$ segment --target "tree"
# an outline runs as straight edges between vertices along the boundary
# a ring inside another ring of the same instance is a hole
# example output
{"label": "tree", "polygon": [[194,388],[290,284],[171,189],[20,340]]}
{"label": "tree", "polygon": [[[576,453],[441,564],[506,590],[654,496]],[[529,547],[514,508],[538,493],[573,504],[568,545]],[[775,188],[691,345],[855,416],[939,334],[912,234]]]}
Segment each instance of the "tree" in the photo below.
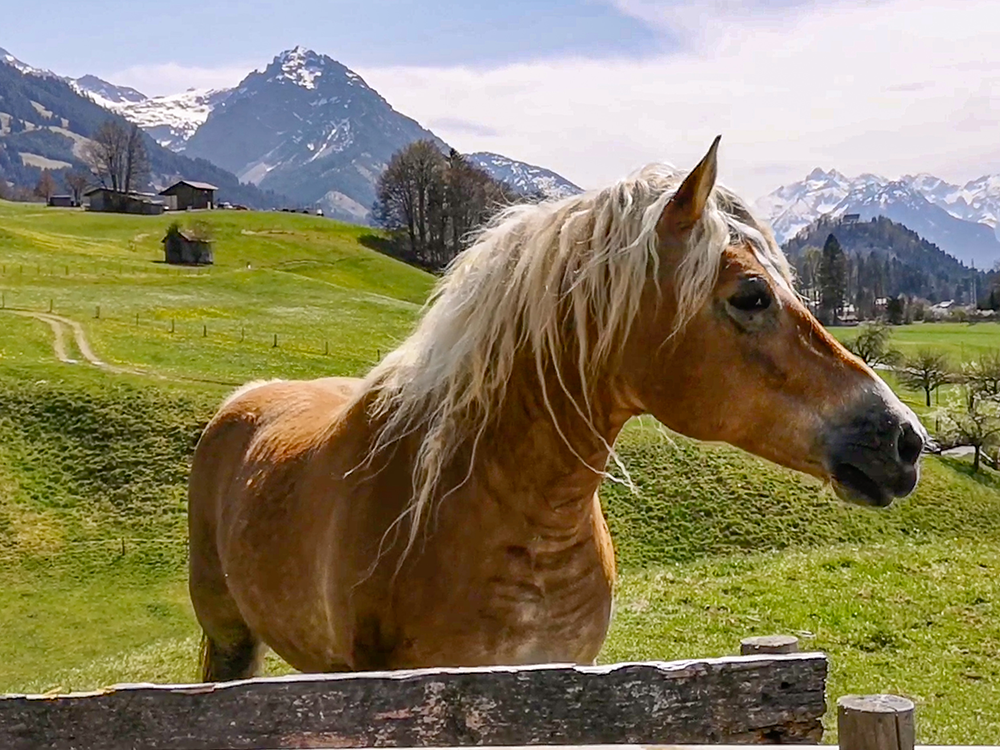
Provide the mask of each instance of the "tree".
{"label": "tree", "polygon": [[893,325],[900,325],[904,323],[906,310],[905,300],[900,295],[889,299],[886,305],[886,315],[889,321]]}
{"label": "tree", "polygon": [[944,425],[943,434],[948,442],[959,445],[967,445],[973,447],[973,472],[979,472],[982,449],[992,446],[1000,439],[1000,400],[976,398],[968,393],[966,385],[963,393],[951,399],[947,407],[939,411],[938,415]]}
{"label": "tree", "polygon": [[964,372],[964,379],[972,398],[982,398],[1000,401],[1000,348],[981,354],[977,359],[966,365]]}
{"label": "tree", "polygon": [[828,237],[823,247],[819,270],[820,298],[820,308],[828,322],[834,322],[840,314],[843,307],[847,284],[847,267],[845,255],[836,237],[831,233]]}
{"label": "tree", "polygon": [[47,200],[57,192],[57,185],[55,179],[53,178],[50,170],[43,169],[39,180],[34,189],[35,195],[43,199]]}
{"label": "tree", "polygon": [[947,356],[942,352],[925,349],[920,349],[915,356],[905,358],[902,364],[897,370],[897,377],[904,386],[913,390],[924,390],[926,398],[926,406],[931,407],[931,394],[941,386],[947,384],[953,377]]}
{"label": "tree", "polygon": [[141,187],[148,181],[149,171],[149,163],[140,128],[134,124],[129,126],[117,120],[109,119],[98,128],[85,148],[83,154],[84,160],[103,185],[117,192],[128,192]]}
{"label": "tree", "polygon": [[870,321],[859,326],[859,332],[857,336],[844,342],[845,346],[872,368],[882,365],[891,365],[900,360],[900,353],[888,345],[892,332],[890,326],[881,321]]}
{"label": "tree", "polygon": [[419,264],[436,270],[442,268],[463,250],[470,233],[493,211],[496,205],[513,200],[513,196],[507,188],[453,150],[445,157],[432,140],[424,140],[413,143],[396,153],[379,179],[376,189],[377,198],[373,210],[377,223],[394,234],[402,255]]}
{"label": "tree", "polygon": [[80,204],[83,192],[90,183],[90,177],[86,174],[76,170],[65,173],[64,180],[73,197],[75,203]]}

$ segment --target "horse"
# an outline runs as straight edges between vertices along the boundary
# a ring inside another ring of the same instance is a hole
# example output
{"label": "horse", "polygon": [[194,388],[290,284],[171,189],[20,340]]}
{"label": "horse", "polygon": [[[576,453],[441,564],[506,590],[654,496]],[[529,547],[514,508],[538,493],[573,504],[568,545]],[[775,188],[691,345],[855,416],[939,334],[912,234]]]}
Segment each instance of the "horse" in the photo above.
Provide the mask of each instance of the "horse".
{"label": "horse", "polygon": [[927,432],[876,373],[821,327],[793,289],[793,274],[771,231],[734,192],[717,183],[718,137],[700,162],[688,172],[653,163],[604,188],[556,200],[507,206],[486,224],[440,277],[411,335],[360,379],[335,377],[250,382],[225,399],[198,439],[189,480],[189,592],[202,635],[201,680],[215,682],[253,677],[268,647],[295,669],[307,673],[559,663],[595,664],[611,622],[616,571],[614,550],[597,491],[603,481],[631,482],[613,444],[627,420],[647,413],[671,430],[698,440],[724,443],[822,481],[842,500],[882,508],[915,489]]}

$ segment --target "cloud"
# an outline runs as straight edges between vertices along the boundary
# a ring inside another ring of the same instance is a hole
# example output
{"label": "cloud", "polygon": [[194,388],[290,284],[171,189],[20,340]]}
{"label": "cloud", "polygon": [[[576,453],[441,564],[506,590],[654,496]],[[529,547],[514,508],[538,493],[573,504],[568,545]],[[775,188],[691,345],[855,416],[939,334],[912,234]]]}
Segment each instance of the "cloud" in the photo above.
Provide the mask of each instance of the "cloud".
{"label": "cloud", "polygon": [[[751,3],[714,0],[695,18],[690,4],[665,26],[693,30],[678,53],[628,59],[569,57],[483,69],[464,67],[375,67],[358,71],[397,109],[425,123],[457,118],[486,125],[497,134],[452,129],[447,140],[462,151],[491,150],[551,168],[584,187],[597,187],[658,159],[688,168],[698,161],[716,134],[722,133],[721,180],[751,199],[804,175],[815,166],[834,167],[845,173],[878,172],[889,176],[924,171],[963,181],[1000,168],[1000,91],[993,82],[1000,73],[1000,4],[985,0],[948,4],[918,0],[890,0],[886,2],[783,3],[783,12],[752,13]],[[677,4],[643,0],[616,0],[620,9],[654,23]]]}
{"label": "cloud", "polygon": [[133,87],[149,96],[156,96],[177,93],[190,88],[227,88],[234,87],[255,67],[255,63],[233,64],[214,68],[183,65],[172,63],[152,65],[137,65],[99,76],[115,84]]}
{"label": "cloud", "polygon": [[484,137],[494,137],[499,136],[499,132],[494,128],[484,124],[455,117],[440,117],[428,123],[428,127],[443,138],[447,138],[450,134],[479,136]]}

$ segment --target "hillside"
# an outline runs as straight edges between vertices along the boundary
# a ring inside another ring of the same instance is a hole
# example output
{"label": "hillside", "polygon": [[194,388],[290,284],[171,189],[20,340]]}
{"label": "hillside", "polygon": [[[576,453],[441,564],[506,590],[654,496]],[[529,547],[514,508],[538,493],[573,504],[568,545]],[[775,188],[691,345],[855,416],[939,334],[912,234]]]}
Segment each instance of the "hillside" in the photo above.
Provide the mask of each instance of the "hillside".
{"label": "hillside", "polygon": [[[0,431],[0,692],[88,689],[125,681],[177,682],[194,680],[198,633],[186,592],[186,480],[194,442],[220,401],[235,385],[254,378],[362,374],[411,330],[434,280],[429,275],[367,249],[379,240],[369,229],[308,216],[270,212],[200,213],[214,231],[216,266],[199,269],[165,267],[158,241],[171,218],[93,214],[0,201],[0,291]],[[1000,729],[993,710],[1000,671],[1000,628],[989,608],[1000,599],[1000,476],[990,470],[973,478],[966,462],[928,456],[918,492],[884,511],[844,505],[818,483],[725,446],[704,445],[661,430],[651,418],[627,424],[618,446],[640,492],[609,483],[601,489],[622,572],[615,621],[600,662],[734,654],[740,638],[752,633],[791,632],[831,655],[830,694],[889,691],[912,695],[921,702],[922,741],[990,742]],[[104,365],[91,365],[64,319],[77,324]],[[286,672],[287,666],[270,657],[269,673]],[[67,363],[56,359],[60,339]]]}
{"label": "hillside", "polygon": [[[108,119],[125,120],[80,94],[66,81],[54,75],[5,62],[0,57],[0,177],[14,184],[31,188],[37,183],[43,167],[54,170],[57,177],[62,170],[86,168],[81,159],[83,143]],[[280,205],[284,202],[278,195],[260,190],[253,185],[241,184],[234,175],[206,160],[188,158],[162,147],[146,134],[143,139],[149,156],[153,187],[161,188],[180,177],[213,183],[219,187],[218,199],[262,208]]]}
{"label": "hillside", "polygon": [[857,261],[871,265],[876,264],[882,268],[883,296],[912,295],[922,297],[934,302],[955,299],[971,299],[973,278],[977,278],[977,289],[985,289],[986,274],[974,271],[908,227],[884,217],[855,221],[845,220],[841,217],[824,216],[800,231],[782,246],[793,264],[801,265],[803,249],[810,246],[821,248],[830,234],[835,236],[843,249]]}

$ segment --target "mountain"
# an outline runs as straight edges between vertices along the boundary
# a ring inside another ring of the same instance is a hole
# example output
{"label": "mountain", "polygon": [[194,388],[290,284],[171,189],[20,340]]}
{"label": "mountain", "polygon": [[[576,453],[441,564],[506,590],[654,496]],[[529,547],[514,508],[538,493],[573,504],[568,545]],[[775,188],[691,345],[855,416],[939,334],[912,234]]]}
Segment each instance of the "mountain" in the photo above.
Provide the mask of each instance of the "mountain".
{"label": "mountain", "polygon": [[[0,179],[18,186],[30,188],[36,184],[43,168],[53,170],[58,180],[61,171],[72,169],[87,170],[81,156],[90,136],[108,119],[125,120],[77,91],[76,85],[50,72],[33,68],[0,51]],[[179,177],[213,183],[219,187],[218,199],[263,208],[281,205],[288,202],[279,195],[262,191],[255,186],[241,184],[233,174],[203,159],[191,159],[164,148],[146,134],[145,143],[151,167],[151,187],[160,189]]]}
{"label": "mountain", "polygon": [[24,74],[29,74],[41,77],[59,78],[55,74],[47,70],[35,68],[19,60],[6,50],[0,47],[0,63],[11,67]]}
{"label": "mountain", "polygon": [[204,124],[188,139],[185,150],[187,155],[206,158],[261,188],[274,190],[304,204],[319,204],[327,214],[357,222],[366,220],[375,198],[375,182],[394,152],[414,141],[427,138],[447,149],[439,138],[393,108],[358,75],[331,58],[297,46],[275,57],[263,71],[253,71],[209,114]]}
{"label": "mountain", "polygon": [[872,298],[904,294],[924,298],[934,302],[952,299],[971,303],[974,290],[986,290],[986,275],[980,270],[972,269],[904,225],[883,216],[874,217],[866,220],[825,215],[813,222],[784,243],[783,248],[790,261],[796,268],[798,278],[807,284],[812,274],[804,265],[807,261],[805,248],[822,248],[831,233],[852,261],[849,271],[852,286],[874,286]]}
{"label": "mountain", "polygon": [[133,88],[116,85],[92,75],[86,75],[76,79],[69,79],[70,84],[77,92],[88,94],[98,103],[106,108],[113,109],[115,105],[143,102],[147,99],[146,95]]}
{"label": "mountain", "polygon": [[183,93],[164,96],[148,97],[132,88],[116,86],[94,76],[86,76],[72,81],[76,88],[101,106],[117,113],[140,126],[162,146],[176,152],[185,151],[187,141],[206,120],[213,109],[231,94],[232,89],[189,89]]}
{"label": "mountain", "polygon": [[[262,70],[253,71],[234,89],[188,91],[171,96],[151,97],[88,75],[70,83],[98,104],[138,124],[161,145],[176,152],[207,159],[251,183],[289,195],[296,203],[322,206],[326,214],[350,221],[369,221],[378,177],[395,152],[418,139],[432,139],[445,153],[450,150],[448,144],[410,118],[396,111],[355,72],[329,57],[298,46],[279,54]],[[468,155],[470,161],[523,195],[561,197],[580,192],[580,188],[552,171],[495,154],[482,152]]]}
{"label": "mountain", "polygon": [[581,193],[583,189],[550,170],[511,159],[501,155],[488,152],[477,152],[467,155],[467,159],[474,165],[482,169],[495,179],[505,183],[522,195],[540,194],[548,198],[561,198]]}
{"label": "mountain", "polygon": [[969,183],[963,188],[949,184],[932,175],[922,174],[891,180],[870,173],[850,178],[834,170],[827,172],[817,167],[802,181],[781,187],[756,202],[756,211],[771,223],[779,242],[784,242],[822,216],[842,216],[846,214],[859,214],[862,219],[883,216],[903,224],[963,262],[982,268],[989,267],[1000,258],[1000,242],[997,222],[1000,215],[1000,177],[984,177]]}

